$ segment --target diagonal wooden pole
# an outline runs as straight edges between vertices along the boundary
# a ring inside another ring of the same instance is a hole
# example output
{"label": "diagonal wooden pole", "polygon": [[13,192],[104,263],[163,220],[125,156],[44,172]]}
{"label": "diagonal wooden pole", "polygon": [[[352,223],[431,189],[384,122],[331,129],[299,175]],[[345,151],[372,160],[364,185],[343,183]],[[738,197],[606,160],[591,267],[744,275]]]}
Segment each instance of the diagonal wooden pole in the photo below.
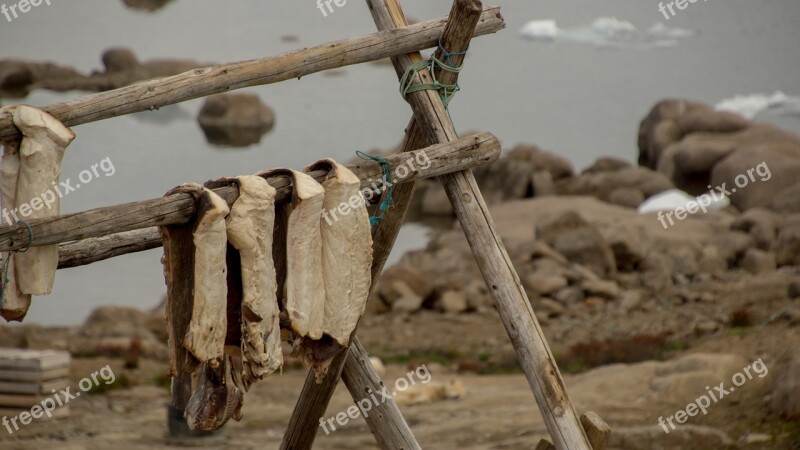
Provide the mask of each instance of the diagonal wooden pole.
{"label": "diagonal wooden pole", "polygon": [[[473,252],[527,378],[554,443],[558,449],[592,449],[572,405],[555,361],[517,274],[494,226],[490,214],[471,171],[465,171],[440,177]],[[407,95],[421,132],[431,142],[447,142],[458,138],[438,92],[427,90]],[[374,19],[380,30],[402,27],[408,24],[397,0],[367,0]],[[422,56],[418,54],[391,58],[400,78],[409,67],[420,60]],[[428,84],[433,81],[427,71],[420,71],[412,78],[415,83]]]}
{"label": "diagonal wooden pole", "polygon": [[[321,384],[315,384],[313,373],[308,376],[284,437],[281,449],[311,449],[317,430],[319,417],[323,415],[341,376],[344,380],[355,402],[368,397],[369,393],[381,392],[382,381],[369,362],[369,357],[355,335],[349,350],[334,360]],[[393,194],[394,202],[373,232],[373,246],[374,262],[372,270],[373,289],[396,239],[399,230],[403,223],[414,190],[412,182],[396,186]],[[365,419],[381,449],[412,450],[421,448],[393,399],[376,405]],[[442,38],[442,46],[453,53],[466,51],[481,16],[480,2],[459,0],[454,2]],[[401,151],[410,151],[425,147],[427,142],[412,119],[406,130],[406,137],[401,147]],[[443,83],[456,83],[455,73],[440,71],[438,75]],[[453,56],[452,64],[461,64],[463,56]],[[441,48],[436,53],[440,59],[445,56]],[[498,13],[492,20],[502,20]]]}

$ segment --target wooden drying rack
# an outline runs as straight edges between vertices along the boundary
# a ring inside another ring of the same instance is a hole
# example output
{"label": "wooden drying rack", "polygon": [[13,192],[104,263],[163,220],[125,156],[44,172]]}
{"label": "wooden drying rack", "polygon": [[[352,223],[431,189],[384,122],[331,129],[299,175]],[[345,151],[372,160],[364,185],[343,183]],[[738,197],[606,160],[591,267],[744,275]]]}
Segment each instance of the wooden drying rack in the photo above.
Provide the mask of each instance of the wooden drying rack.
{"label": "wooden drying rack", "polygon": [[[500,148],[498,140],[488,132],[459,139],[438,92],[424,89],[406,96],[414,114],[406,128],[399,154],[386,157],[393,168],[409,156],[400,153],[424,150],[432,162],[428,169],[417,169],[395,186],[393,204],[373,230],[373,290],[403,222],[414,191],[414,179],[437,177],[443,184],[512,343],[556,449],[604,449],[610,429],[593,413],[577,417],[557,366],[519,278],[493,224],[489,212],[470,168],[498,159]],[[398,0],[366,0],[379,33],[329,43],[268,58],[196,69],[182,74],[83,97],[42,108],[69,127],[138,112],[245,87],[270,84],[336,68],[390,57],[399,78],[410,66],[422,60],[419,50],[438,46],[436,58],[448,57],[449,64],[460,66],[472,37],[497,32],[505,26],[498,6],[483,6],[479,0],[454,0],[449,17],[409,26]],[[168,196],[29,222],[30,230],[22,225],[0,226],[0,251],[15,251],[31,246],[59,244],[60,255],[59,268],[72,267],[162,246],[158,227],[177,230],[194,221],[195,203],[187,193]],[[354,332],[349,349],[337,355],[320,385],[310,371],[283,439],[282,450],[310,449],[316,436],[319,418],[323,416],[341,377],[356,402],[370,392],[379,392],[383,384]],[[366,420],[381,449],[422,449],[393,399],[376,406]],[[178,373],[172,386],[174,412],[182,417],[190,381],[186,373]],[[350,166],[365,186],[382,175],[381,166],[373,161]],[[0,142],[20,136],[9,115],[0,113]],[[169,301],[173,317],[191,318],[191,303]],[[433,68],[437,80],[444,84],[455,84],[458,73]],[[291,190],[287,180],[269,180],[279,190],[278,201],[285,200]],[[431,84],[430,70],[413,71],[412,84]],[[236,187],[223,187],[216,191],[231,205],[239,195]],[[537,448],[553,447],[543,440]]]}

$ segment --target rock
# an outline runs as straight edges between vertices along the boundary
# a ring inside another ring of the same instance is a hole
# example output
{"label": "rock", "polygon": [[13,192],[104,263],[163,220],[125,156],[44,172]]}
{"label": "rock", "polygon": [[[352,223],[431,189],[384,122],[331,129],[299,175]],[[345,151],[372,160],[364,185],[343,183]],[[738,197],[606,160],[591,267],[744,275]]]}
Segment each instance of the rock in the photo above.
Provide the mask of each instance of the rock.
{"label": "rock", "polygon": [[565,158],[557,154],[542,149],[535,145],[522,144],[518,145],[508,153],[508,158],[515,162],[531,162],[536,171],[543,170],[549,172],[554,180],[570,177],[574,174],[572,163]]}
{"label": "rock", "polygon": [[756,207],[748,210],[743,213],[734,220],[731,225],[731,229],[749,233],[755,241],[758,248],[764,250],[769,250],[776,238],[778,229],[782,221],[781,216],[767,209]]}
{"label": "rock", "polygon": [[800,186],[791,186],[779,191],[769,204],[771,210],[785,214],[795,214],[800,213]]}
{"label": "rock", "polygon": [[744,444],[748,445],[758,443],[762,443],[772,441],[772,436],[768,434],[760,433],[748,433],[744,440]]}
{"label": "rock", "polygon": [[391,283],[395,281],[403,281],[420,297],[424,300],[428,298],[433,294],[435,289],[433,285],[429,282],[427,277],[419,270],[410,264],[401,264],[403,263],[392,266],[384,271],[380,278],[380,283]]}
{"label": "rock", "polygon": [[534,303],[534,311],[538,314],[544,314],[548,318],[554,318],[566,315],[568,310],[561,304],[549,298],[542,298]]}
{"label": "rock", "polygon": [[556,216],[544,218],[536,224],[536,236],[565,257],[571,262],[581,264],[589,268],[599,276],[604,277],[616,274],[616,265],[612,250],[601,234],[578,214],[572,211],[568,211]]}
{"label": "rock", "polygon": [[[394,311],[404,313],[412,313],[421,309],[424,301],[425,300],[421,297],[403,281],[394,281],[390,283],[391,294],[383,299],[391,306],[393,312]],[[393,299],[387,302],[386,298]]]}
{"label": "rock", "polygon": [[710,320],[703,320],[696,323],[694,329],[696,334],[701,335],[715,332],[719,329],[719,325],[717,322]]}
{"label": "rock", "polygon": [[740,263],[740,267],[752,274],[756,275],[768,272],[775,271],[777,268],[777,264],[774,255],[765,251],[753,248],[751,248],[746,250]]}
{"label": "rock", "polygon": [[534,242],[534,248],[532,256],[535,258],[547,258],[551,259],[560,264],[564,266],[568,266],[569,262],[564,256],[554,250],[548,245],[545,243],[538,240]]}
{"label": "rock", "polygon": [[724,182],[727,188],[732,192],[730,196],[731,204],[742,210],[757,207],[772,207],[773,200],[779,197],[783,190],[795,187],[796,180],[800,179],[800,137],[792,136],[778,137],[773,140],[749,145],[743,145],[716,164],[711,172],[710,182],[712,186],[722,186]]}
{"label": "rock", "polygon": [[728,269],[728,264],[726,258],[720,254],[718,247],[713,245],[708,245],[703,247],[701,255],[698,261],[701,271],[705,273],[716,274],[727,271]]}
{"label": "rock", "polygon": [[239,147],[248,146],[260,142],[261,137],[273,128],[275,121],[275,115],[272,109],[262,102],[257,95],[249,94],[219,94],[207,98],[198,116],[198,122],[203,130],[209,143],[216,145]]}
{"label": "rock", "polygon": [[398,390],[395,400],[398,405],[412,405],[429,403],[462,398],[466,395],[466,389],[462,383],[456,379],[446,383],[438,382],[418,383],[410,386],[404,390]]}
{"label": "rock", "polygon": [[483,280],[475,280],[470,282],[463,291],[467,300],[468,310],[480,312],[487,311],[493,308],[493,301]]}
{"label": "rock", "polygon": [[797,376],[800,371],[800,350],[795,346],[787,346],[786,350],[780,355],[774,363],[770,362],[770,370],[773,379],[772,392],[770,399],[770,406],[772,410],[785,419],[795,420],[800,419],[800,377]]}
{"label": "rock", "polygon": [[790,283],[788,290],[788,294],[789,298],[794,299],[800,298],[800,282],[795,281]]}
{"label": "rock", "polygon": [[608,201],[613,204],[631,208],[636,208],[644,202],[645,198],[644,194],[639,189],[628,187],[620,187],[622,188],[617,188],[611,191],[608,196]]}
{"label": "rock", "polygon": [[35,81],[34,73],[29,65],[21,61],[11,60],[0,61],[0,94],[5,97],[20,98],[28,96],[30,87]]}
{"label": "rock", "polygon": [[608,299],[615,299],[619,294],[619,287],[616,282],[603,280],[591,280],[589,281],[585,281],[582,286],[588,296],[596,296]]}
{"label": "rock", "polygon": [[467,310],[468,306],[466,298],[462,292],[450,290],[443,293],[438,303],[442,311],[446,313],[457,314],[465,312]]}
{"label": "rock", "polygon": [[697,425],[683,424],[678,426],[674,430],[670,429],[669,434],[665,433],[662,427],[655,425],[650,425],[631,427],[615,428],[611,434],[609,444],[611,448],[622,448],[629,450],[676,449],[700,448],[715,449],[730,448],[734,443],[724,431],[710,427]]}
{"label": "rock", "polygon": [[641,305],[643,297],[642,291],[638,290],[632,290],[630,291],[626,291],[622,294],[622,298],[619,305],[621,310],[626,313],[629,313],[635,310]]}
{"label": "rock", "polygon": [[148,12],[153,12],[158,10],[162,8],[173,0],[123,0],[123,2],[128,8],[147,11]]}
{"label": "rock", "polygon": [[107,73],[129,71],[134,69],[140,66],[140,63],[132,50],[128,48],[111,48],[104,51],[101,58]]}
{"label": "rock", "polygon": [[[638,191],[646,198],[674,188],[673,183],[664,175],[643,167],[626,167],[615,171],[603,172],[587,172],[575,177],[562,180],[556,183],[556,190],[559,195],[590,195],[610,203],[611,193],[619,189],[626,188],[634,191]],[[638,194],[625,194],[629,199],[635,195],[638,199]],[[616,193],[616,198],[622,198],[620,193]]]}
{"label": "rock", "polygon": [[777,237],[772,249],[776,256],[776,261],[779,266],[792,265],[800,265],[800,214],[796,214],[786,218],[786,219],[779,229]]}
{"label": "rock", "polygon": [[534,273],[524,276],[523,284],[527,291],[531,293],[534,296],[546,296],[555,292],[567,286],[568,284],[567,279],[561,276],[553,275],[545,275]]}
{"label": "rock", "polygon": [[734,266],[739,257],[743,255],[746,250],[755,246],[755,242],[753,238],[747,234],[736,231],[730,231],[719,234],[710,239],[710,244],[715,246],[719,252],[720,256],[724,258],[730,267]]}
{"label": "rock", "polygon": [[575,287],[569,287],[562,289],[555,294],[554,297],[560,304],[565,305],[574,305],[579,303],[584,300],[584,294],[582,289]]}
{"label": "rock", "polygon": [[384,377],[386,373],[386,368],[381,359],[377,357],[373,356],[371,357],[370,358],[370,362],[372,366],[375,370],[378,375],[382,377]]}
{"label": "rock", "polygon": [[591,166],[583,170],[582,174],[591,174],[619,170],[624,168],[633,167],[631,163],[628,161],[612,157],[601,157],[594,162]]}

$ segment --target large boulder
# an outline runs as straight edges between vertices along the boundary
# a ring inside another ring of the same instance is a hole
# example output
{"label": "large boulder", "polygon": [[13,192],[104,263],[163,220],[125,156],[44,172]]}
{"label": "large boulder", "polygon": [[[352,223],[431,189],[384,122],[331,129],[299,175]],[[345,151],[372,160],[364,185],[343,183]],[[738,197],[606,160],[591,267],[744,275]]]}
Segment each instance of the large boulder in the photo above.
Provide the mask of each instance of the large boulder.
{"label": "large boulder", "polygon": [[243,147],[260,142],[261,137],[273,128],[275,120],[275,115],[272,109],[262,102],[258,96],[253,94],[220,94],[207,98],[198,116],[198,122],[203,130],[209,143],[222,146]]}
{"label": "large boulder", "polygon": [[570,261],[587,267],[600,277],[613,276],[616,272],[616,263],[610,246],[600,233],[577,213],[573,211],[567,211],[560,214],[544,218],[537,223],[536,230],[536,238],[543,241]]}
{"label": "large boulder", "polygon": [[671,181],[663,175],[644,167],[636,167],[606,162],[599,162],[580,175],[574,177],[563,179],[556,183],[556,192],[560,195],[590,195],[607,202],[632,208],[638,207],[645,199],[675,187]]}

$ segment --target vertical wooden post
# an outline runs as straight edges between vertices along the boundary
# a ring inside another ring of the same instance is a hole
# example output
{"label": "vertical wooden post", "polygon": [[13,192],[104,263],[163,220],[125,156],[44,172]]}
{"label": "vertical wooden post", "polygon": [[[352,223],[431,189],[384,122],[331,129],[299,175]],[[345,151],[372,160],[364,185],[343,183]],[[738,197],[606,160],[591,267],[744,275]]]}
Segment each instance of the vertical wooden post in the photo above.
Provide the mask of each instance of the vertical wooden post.
{"label": "vertical wooden post", "polygon": [[[554,443],[558,449],[592,449],[570,401],[557,366],[517,274],[495,228],[471,170],[440,177],[473,252],[527,378]],[[437,91],[419,91],[407,97],[422,133],[430,143],[447,142],[458,137]],[[406,22],[398,0],[367,0],[374,19],[380,30],[405,26]],[[391,58],[399,76],[422,57],[417,54]],[[413,77],[415,83],[431,83],[430,75],[421,70]]]}
{"label": "vertical wooden post", "polygon": [[[297,403],[280,449],[289,450],[310,449],[317,431],[319,417],[323,416],[343,371],[345,382],[355,402],[365,398],[365,390],[380,391],[381,379],[369,362],[369,357],[355,335],[347,353],[335,358],[321,384],[315,384],[313,374],[309,374]],[[374,289],[402,225],[414,190],[414,182],[396,185],[393,195],[395,201],[373,231],[373,260],[372,275]],[[414,450],[420,448],[394,400],[390,400],[380,405],[375,405],[374,412],[365,418],[381,449]],[[476,0],[456,0],[453,5],[442,38],[443,47],[454,53],[462,52],[467,49],[482,12],[482,4]],[[407,129],[401,151],[410,151],[425,147],[427,142],[412,118]],[[442,83],[455,83],[457,74],[441,71],[437,75]],[[451,64],[461,64],[463,57],[454,55],[451,59]],[[445,58],[440,47],[436,52],[439,59]]]}

